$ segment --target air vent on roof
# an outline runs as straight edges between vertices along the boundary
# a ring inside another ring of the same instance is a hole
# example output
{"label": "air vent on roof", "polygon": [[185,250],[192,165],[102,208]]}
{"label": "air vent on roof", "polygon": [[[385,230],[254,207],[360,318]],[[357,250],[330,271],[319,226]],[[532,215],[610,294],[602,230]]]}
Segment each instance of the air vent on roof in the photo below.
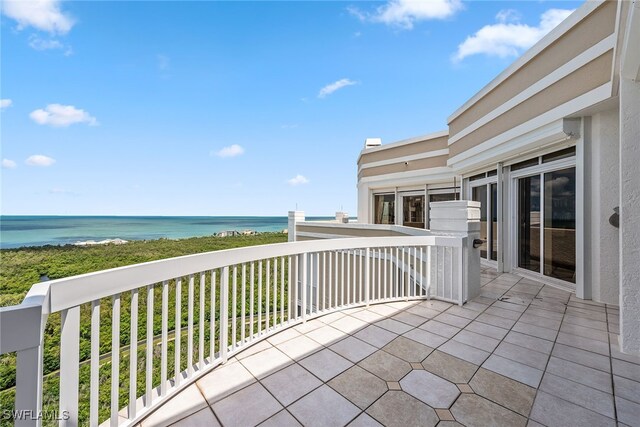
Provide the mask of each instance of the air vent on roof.
{"label": "air vent on roof", "polygon": [[367,138],[365,141],[365,149],[374,147],[379,146],[382,144],[381,138]]}

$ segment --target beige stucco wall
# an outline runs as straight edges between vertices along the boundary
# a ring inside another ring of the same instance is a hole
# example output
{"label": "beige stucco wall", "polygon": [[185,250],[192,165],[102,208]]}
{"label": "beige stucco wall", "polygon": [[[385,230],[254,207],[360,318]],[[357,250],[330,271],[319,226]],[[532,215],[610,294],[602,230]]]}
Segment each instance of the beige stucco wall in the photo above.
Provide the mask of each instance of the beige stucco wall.
{"label": "beige stucco wall", "polygon": [[423,154],[427,152],[445,149],[448,147],[448,136],[443,136],[441,137],[428,139],[411,143],[387,148],[383,146],[382,150],[377,148],[372,151],[363,153],[359,160],[358,165],[362,165],[373,162],[383,161],[410,155]]}
{"label": "beige stucco wall", "polygon": [[449,123],[450,137],[455,135],[493,110],[561,66],[613,33],[615,29],[617,2],[613,1],[606,1],[592,13],[533,58]]}
{"label": "beige stucco wall", "polygon": [[512,128],[536,117],[554,108],[594,89],[610,81],[613,56],[613,49],[609,51],[570,74],[511,109],[460,139],[450,146],[450,156],[452,157],[480,144]]}
{"label": "beige stucco wall", "polygon": [[430,157],[422,159],[408,161],[408,162],[401,161],[397,163],[393,163],[388,165],[366,168],[361,170],[358,175],[358,178],[376,176],[392,173],[405,172],[446,166],[449,155],[442,155],[440,156]]}

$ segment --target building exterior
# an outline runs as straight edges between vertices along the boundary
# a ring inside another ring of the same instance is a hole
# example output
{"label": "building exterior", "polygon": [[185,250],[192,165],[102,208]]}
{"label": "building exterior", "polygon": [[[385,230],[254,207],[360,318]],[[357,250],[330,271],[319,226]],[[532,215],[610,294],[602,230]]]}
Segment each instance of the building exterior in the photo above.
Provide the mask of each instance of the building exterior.
{"label": "building exterior", "polygon": [[358,219],[360,223],[401,225],[429,230],[430,203],[455,199],[481,201],[481,237],[486,241],[481,248],[482,263],[503,272],[512,272],[576,292],[577,297],[621,306],[621,343],[625,351],[640,352],[640,174],[637,169],[640,159],[640,82],[640,15],[638,2],[626,1],[588,1],[463,105],[448,117],[448,130],[389,144],[367,144],[358,158]]}

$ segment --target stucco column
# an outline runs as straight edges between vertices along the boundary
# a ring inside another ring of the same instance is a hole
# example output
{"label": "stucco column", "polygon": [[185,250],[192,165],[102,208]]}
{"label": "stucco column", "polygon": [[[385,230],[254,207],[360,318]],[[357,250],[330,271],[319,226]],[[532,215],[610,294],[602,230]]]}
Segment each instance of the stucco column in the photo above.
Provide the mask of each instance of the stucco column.
{"label": "stucco column", "polygon": [[304,211],[288,211],[288,241],[291,242],[296,241],[296,223],[300,222],[305,221],[305,216]]}
{"label": "stucco column", "polygon": [[640,174],[637,169],[640,162],[640,83],[629,79],[621,78],[620,85],[620,237],[619,241],[620,255],[620,341],[621,351],[628,353],[640,354]]}
{"label": "stucco column", "polygon": [[480,202],[461,200],[430,203],[430,229],[434,234],[463,236],[464,240],[463,251],[463,286],[465,293],[465,300],[467,301],[479,295],[481,286],[480,267],[480,249],[472,247],[474,240],[480,238]]}

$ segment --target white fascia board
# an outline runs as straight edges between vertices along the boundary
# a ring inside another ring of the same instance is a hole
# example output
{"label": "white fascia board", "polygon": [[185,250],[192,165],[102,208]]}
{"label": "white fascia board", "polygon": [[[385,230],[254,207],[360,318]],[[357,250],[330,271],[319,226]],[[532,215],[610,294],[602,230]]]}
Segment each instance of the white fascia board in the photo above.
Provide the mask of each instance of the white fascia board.
{"label": "white fascia board", "polygon": [[489,83],[473,96],[464,104],[448,117],[447,122],[449,123],[456,118],[488,93],[513,74],[546,48],[561,37],[574,26],[584,19],[599,7],[605,0],[591,0],[587,1],[521,56]]}
{"label": "white fascia board", "polygon": [[558,68],[529,87],[468,126],[448,139],[449,146],[464,137],[538,93],[592,61],[613,48],[616,41],[616,35],[612,34],[595,45],[580,54],[567,63]]}
{"label": "white fascia board", "polygon": [[363,164],[358,166],[358,172],[364,169],[381,166],[424,159],[428,158],[441,156],[449,154],[449,148],[437,150],[411,155],[405,156]]}
{"label": "white fascia board", "polygon": [[640,81],[640,1],[636,0],[632,4],[630,8],[623,48],[621,57],[622,65],[621,71],[622,77],[631,80]]}
{"label": "white fascia board", "polygon": [[[447,164],[459,173],[465,171],[480,167],[488,162],[506,159],[511,153],[516,154],[521,153],[529,148],[536,148],[545,143],[551,142],[553,138],[557,141],[565,137],[575,138],[580,135],[577,129],[566,129],[564,118],[576,112],[584,109],[610,97],[612,82],[608,82],[603,85],[511,129],[461,153],[450,158]],[[572,134],[566,134],[565,129]]]}
{"label": "white fascia board", "polygon": [[366,148],[361,151],[358,157],[358,164],[362,156],[362,155],[366,154],[385,150],[401,146],[429,140],[443,137],[448,136],[449,132],[448,129],[428,134],[405,139],[376,147]]}

